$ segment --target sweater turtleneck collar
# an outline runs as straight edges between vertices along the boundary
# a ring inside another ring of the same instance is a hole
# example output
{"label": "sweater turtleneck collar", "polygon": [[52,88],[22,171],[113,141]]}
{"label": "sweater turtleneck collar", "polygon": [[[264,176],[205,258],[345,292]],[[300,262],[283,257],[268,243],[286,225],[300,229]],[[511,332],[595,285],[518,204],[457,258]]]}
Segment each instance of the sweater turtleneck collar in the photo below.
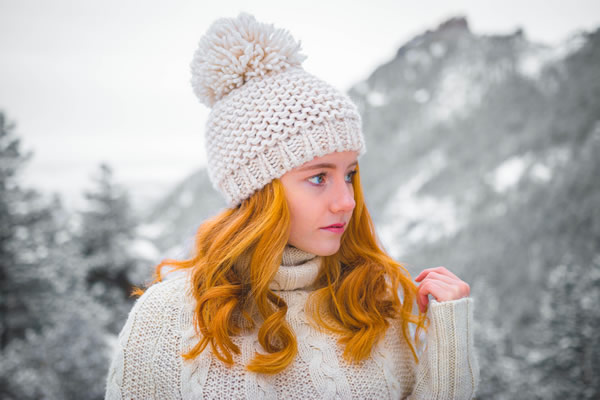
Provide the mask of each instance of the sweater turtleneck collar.
{"label": "sweater turtleneck collar", "polygon": [[320,268],[322,257],[304,251],[290,245],[286,245],[283,254],[282,263],[269,287],[273,290],[283,291],[288,290],[305,289],[313,284],[318,274]]}

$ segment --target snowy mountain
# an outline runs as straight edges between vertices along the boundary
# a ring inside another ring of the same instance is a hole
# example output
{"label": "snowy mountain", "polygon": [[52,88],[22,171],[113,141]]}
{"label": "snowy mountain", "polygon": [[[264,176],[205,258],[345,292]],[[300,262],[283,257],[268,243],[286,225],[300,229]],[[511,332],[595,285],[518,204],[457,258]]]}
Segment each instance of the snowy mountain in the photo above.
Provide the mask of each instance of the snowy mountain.
{"label": "snowy mountain", "polygon": [[[410,242],[418,243],[424,240],[436,240],[442,235],[452,234],[467,223],[472,212],[493,212],[493,203],[481,203],[489,189],[503,184],[497,180],[514,179],[514,171],[499,167],[512,157],[523,157],[530,150],[529,164],[542,155],[537,151],[560,152],[560,148],[544,149],[527,142],[539,133],[540,123],[547,117],[544,103],[556,90],[556,66],[581,46],[582,40],[570,40],[580,44],[561,51],[527,41],[522,30],[506,36],[479,36],[471,33],[465,18],[454,18],[415,38],[398,50],[395,58],[379,68],[366,80],[354,86],[349,93],[362,111],[369,149],[361,165],[371,209],[376,220],[386,221],[380,228],[392,252],[399,257],[406,251]],[[550,173],[548,165],[541,163],[535,170],[539,177]]]}

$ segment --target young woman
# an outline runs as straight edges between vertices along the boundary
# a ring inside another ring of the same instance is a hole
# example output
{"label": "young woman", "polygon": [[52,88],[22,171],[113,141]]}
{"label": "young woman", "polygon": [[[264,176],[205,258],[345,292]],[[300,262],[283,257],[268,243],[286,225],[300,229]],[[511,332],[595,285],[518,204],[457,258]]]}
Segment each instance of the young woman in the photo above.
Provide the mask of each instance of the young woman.
{"label": "young woman", "polygon": [[[107,381],[106,399],[154,398],[159,399],[229,398],[234,399],[288,398],[295,399],[467,399],[474,396],[480,375],[473,343],[472,306],[468,285],[443,267],[425,269],[412,281],[407,271],[384,252],[378,242],[361,190],[358,159],[366,150],[358,110],[348,97],[302,69],[300,47],[286,31],[256,21],[253,16],[243,13],[236,18],[216,20],[200,42],[192,64],[192,85],[200,101],[212,108],[206,128],[206,145],[209,175],[214,187],[223,194],[229,206],[199,227],[192,257],[186,261],[165,260],[156,267],[155,282],[139,297],[119,337]],[[160,272],[164,266],[174,267],[166,275]]]}

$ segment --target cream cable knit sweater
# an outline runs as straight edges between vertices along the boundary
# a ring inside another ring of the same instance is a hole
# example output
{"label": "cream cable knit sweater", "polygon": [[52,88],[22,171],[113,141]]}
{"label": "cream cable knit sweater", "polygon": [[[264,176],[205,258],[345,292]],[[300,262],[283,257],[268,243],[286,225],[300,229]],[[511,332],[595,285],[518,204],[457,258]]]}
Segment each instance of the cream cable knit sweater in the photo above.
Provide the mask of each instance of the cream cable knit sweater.
{"label": "cream cable knit sweater", "polygon": [[267,376],[246,371],[244,367],[257,351],[262,351],[255,334],[235,337],[234,342],[241,348],[241,355],[234,357],[235,365],[229,368],[212,356],[209,347],[192,362],[184,362],[178,354],[192,346],[197,341],[192,321],[193,302],[188,294],[187,274],[180,274],[152,286],[137,300],[120,334],[107,379],[106,399],[279,399],[468,399],[473,397],[479,381],[479,368],[473,343],[472,298],[443,302],[432,301],[428,311],[431,322],[424,350],[417,365],[401,334],[399,322],[391,324],[384,339],[374,347],[371,357],[358,364],[349,364],[342,357],[342,348],[337,344],[335,335],[315,331],[307,322],[303,307],[319,269],[321,257],[287,246],[284,255],[282,265],[271,285],[288,304],[287,320],[297,336],[299,350],[295,361],[283,372],[274,376]]}

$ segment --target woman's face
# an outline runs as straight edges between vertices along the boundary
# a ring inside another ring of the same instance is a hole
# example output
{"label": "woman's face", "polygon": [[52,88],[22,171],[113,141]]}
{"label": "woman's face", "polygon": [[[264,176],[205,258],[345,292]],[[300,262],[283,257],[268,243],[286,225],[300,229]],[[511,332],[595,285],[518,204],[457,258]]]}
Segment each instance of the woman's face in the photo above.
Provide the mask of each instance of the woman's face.
{"label": "woman's face", "polygon": [[[280,179],[284,187],[287,201],[291,215],[291,231],[288,244],[313,254],[324,256],[335,254],[339,250],[342,233],[347,229],[355,204],[352,177],[357,168],[357,151],[347,151],[345,152],[335,152],[312,160],[284,174]],[[329,230],[324,228],[333,225],[344,226],[340,229]]]}

